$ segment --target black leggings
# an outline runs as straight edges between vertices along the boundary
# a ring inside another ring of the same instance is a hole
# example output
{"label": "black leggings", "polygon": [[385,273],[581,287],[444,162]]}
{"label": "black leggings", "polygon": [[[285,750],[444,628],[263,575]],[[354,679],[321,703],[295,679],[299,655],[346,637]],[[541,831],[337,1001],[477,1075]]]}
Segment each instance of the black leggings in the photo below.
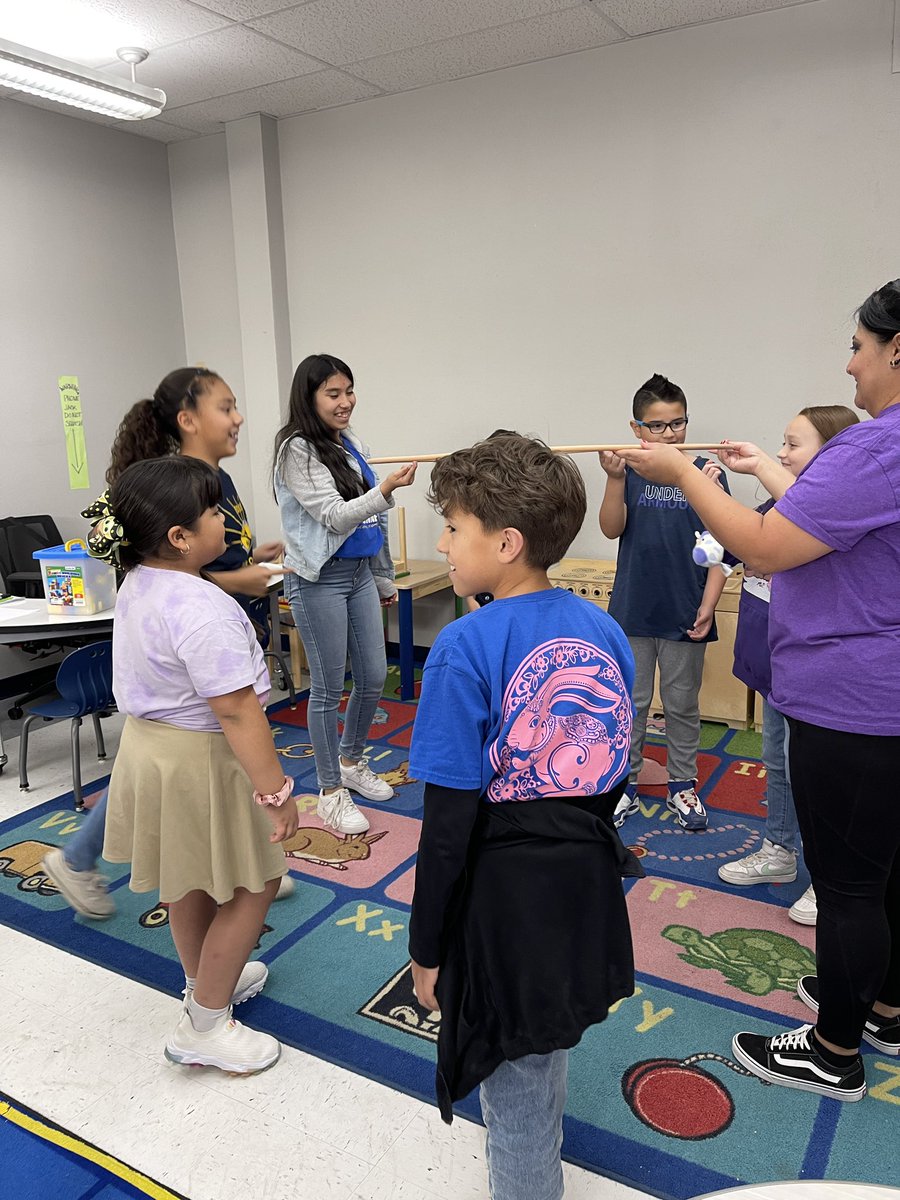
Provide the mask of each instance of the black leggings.
{"label": "black leggings", "polygon": [[858,1046],[866,1018],[875,999],[891,1007],[900,1006],[900,736],[878,736],[834,731],[789,718],[791,783],[806,861],[816,893],[818,908],[816,950],[820,1005],[817,1028],[823,1038],[847,1049]]}

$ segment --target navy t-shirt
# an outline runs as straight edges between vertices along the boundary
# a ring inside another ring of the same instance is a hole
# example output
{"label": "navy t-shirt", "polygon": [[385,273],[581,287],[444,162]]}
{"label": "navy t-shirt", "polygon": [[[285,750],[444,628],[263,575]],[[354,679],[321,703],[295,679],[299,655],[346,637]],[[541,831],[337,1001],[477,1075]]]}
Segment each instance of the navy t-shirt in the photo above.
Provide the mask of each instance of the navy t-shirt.
{"label": "navy t-shirt", "polygon": [[633,656],[621,629],[602,609],[562,589],[551,589],[498,600],[443,627],[427,657],[410,753],[410,774],[417,779],[454,789],[481,790],[491,802],[523,801],[571,795],[591,795],[609,792],[628,772],[632,722]]}
{"label": "navy t-shirt", "polygon": [[[626,526],[619,540],[616,576],[608,610],[628,636],[691,642],[686,631],[693,627],[708,577],[708,569],[695,564],[692,558],[696,531],[703,532],[704,526],[679,488],[646,480],[626,466],[625,486]],[[714,619],[709,633],[703,641],[718,640]],[[708,460],[701,457],[694,460],[694,466],[702,467]],[[727,482],[722,474],[720,482],[727,493]]]}
{"label": "navy t-shirt", "polygon": [[[246,566],[252,562],[252,535],[244,507],[232,479],[223,469],[219,468],[218,473],[222,490],[221,508],[225,516],[225,550],[217,559],[206,565],[205,570],[211,573],[232,571]],[[259,633],[266,631],[265,642],[267,637],[269,603],[267,598],[256,598],[238,594],[233,597],[241,606],[250,618]]]}
{"label": "navy t-shirt", "polygon": [[225,516],[225,551],[216,559],[204,568],[210,572],[223,572],[242,568],[251,561],[252,545],[252,536],[244,507],[239,497],[232,478],[220,467],[217,472],[222,490],[222,497],[220,507]]}

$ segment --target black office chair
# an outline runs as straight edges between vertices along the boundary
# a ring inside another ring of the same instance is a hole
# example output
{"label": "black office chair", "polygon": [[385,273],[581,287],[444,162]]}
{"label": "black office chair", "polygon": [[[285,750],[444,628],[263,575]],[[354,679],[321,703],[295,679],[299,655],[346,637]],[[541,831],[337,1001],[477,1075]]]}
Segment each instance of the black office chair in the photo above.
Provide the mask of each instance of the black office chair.
{"label": "black office chair", "polygon": [[[64,542],[53,518],[45,514],[0,518],[0,574],[3,578],[3,590],[11,594],[32,598],[42,598],[44,594],[43,581],[39,563],[32,556],[34,551],[60,545]],[[8,711],[10,719],[20,719],[24,713],[22,706],[52,691],[56,668],[55,664],[38,670],[30,691],[13,699]],[[57,654],[60,646],[43,642],[32,646],[24,644],[22,648],[35,654],[37,659]]]}
{"label": "black office chair", "polygon": [[10,517],[0,520],[0,572],[5,590],[12,594],[40,599],[44,593],[40,566],[33,558],[33,552],[62,544],[63,539],[52,517],[45,513],[26,516]]}

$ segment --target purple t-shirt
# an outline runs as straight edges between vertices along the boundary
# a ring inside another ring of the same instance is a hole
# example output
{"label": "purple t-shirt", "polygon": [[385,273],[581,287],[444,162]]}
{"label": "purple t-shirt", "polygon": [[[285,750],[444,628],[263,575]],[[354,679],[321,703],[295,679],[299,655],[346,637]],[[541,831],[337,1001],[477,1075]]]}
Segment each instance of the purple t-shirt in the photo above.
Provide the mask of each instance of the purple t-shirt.
{"label": "purple t-shirt", "polygon": [[119,710],[133,717],[164,722],[189,730],[220,731],[221,727],[206,700],[252,685],[262,705],[267,699],[270,685],[264,659],[251,623],[237,602],[214,584],[184,572],[140,566],[128,572],[117,596],[113,637],[113,690]]}
{"label": "purple t-shirt", "polygon": [[900,403],[885,410],[878,418],[847,428],[830,440],[776,505],[776,511],[834,551],[808,564],[778,574],[773,578],[769,631],[772,666],[771,705],[787,715],[827,729],[883,736],[900,735]]}

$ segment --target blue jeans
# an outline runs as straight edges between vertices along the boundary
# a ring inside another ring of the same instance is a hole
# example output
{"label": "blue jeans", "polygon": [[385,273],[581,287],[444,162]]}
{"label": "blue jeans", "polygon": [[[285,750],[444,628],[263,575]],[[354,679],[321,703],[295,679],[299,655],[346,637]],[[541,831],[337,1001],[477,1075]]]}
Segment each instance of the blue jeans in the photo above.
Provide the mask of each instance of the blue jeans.
{"label": "blue jeans", "polygon": [[788,726],[784,716],[763,699],[762,760],[766,770],[767,815],[765,835],[768,840],[788,851],[798,852],[798,824],[787,766],[787,750]]}
{"label": "blue jeans", "polygon": [[562,1119],[567,1090],[568,1050],[558,1050],[548,1054],[527,1056],[502,1063],[480,1086],[480,1101],[487,1134],[486,1150],[491,1200],[561,1200],[564,1188],[560,1151],[562,1140]]}
{"label": "blue jeans", "polygon": [[[297,575],[285,576],[285,592],[309,662],[311,682],[308,710],[308,724],[320,789],[341,787],[340,755],[355,762],[361,758],[386,678],[387,667],[380,599],[367,559],[330,559],[323,567],[317,582],[310,582]],[[344,718],[344,732],[339,744],[336,716],[343,691],[348,651],[350,657],[353,686]]]}
{"label": "blue jeans", "polygon": [[83,823],[71,839],[62,848],[66,863],[72,870],[80,872],[96,870],[97,861],[102,857],[108,796],[108,788],[94,807],[90,809]]}

